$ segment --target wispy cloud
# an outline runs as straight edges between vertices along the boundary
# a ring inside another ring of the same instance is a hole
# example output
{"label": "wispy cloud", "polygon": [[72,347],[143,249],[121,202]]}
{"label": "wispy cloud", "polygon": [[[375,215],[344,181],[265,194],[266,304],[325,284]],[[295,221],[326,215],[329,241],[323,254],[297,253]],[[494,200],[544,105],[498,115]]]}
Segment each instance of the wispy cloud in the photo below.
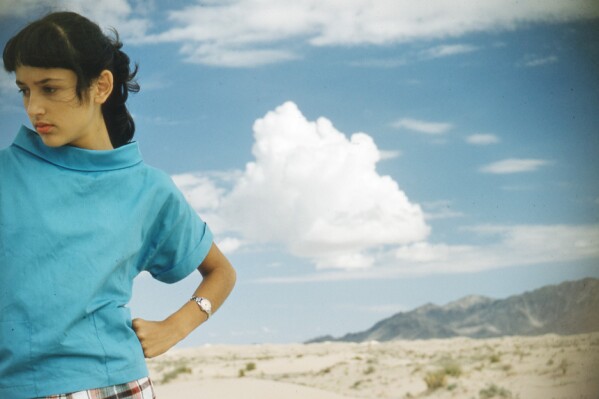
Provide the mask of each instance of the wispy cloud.
{"label": "wispy cloud", "polygon": [[443,122],[434,122],[415,119],[409,118],[402,118],[392,123],[391,126],[398,129],[404,129],[420,133],[431,135],[442,135],[446,133],[454,127],[451,123]]}
{"label": "wispy cloud", "polygon": [[379,152],[381,161],[382,160],[388,160],[397,158],[401,156],[402,155],[401,151],[397,150],[380,150]]}
{"label": "wispy cloud", "polygon": [[136,77],[140,85],[144,92],[151,91],[162,90],[170,87],[172,84],[170,77],[168,77],[163,73],[156,73],[148,76],[144,75],[142,70],[142,73]]}
{"label": "wispy cloud", "polygon": [[395,253],[398,260],[421,263],[424,270],[431,272],[467,272],[485,270],[494,268],[571,261],[583,259],[590,259],[599,257],[599,225],[584,226],[570,225],[518,225],[514,226],[496,225],[480,225],[467,229],[474,234],[491,240],[492,244],[476,246],[460,246],[441,244],[412,244],[401,248]]}
{"label": "wispy cloud", "polygon": [[558,57],[554,55],[546,56],[534,56],[527,56],[524,60],[520,62],[520,65],[531,68],[532,67],[539,67],[552,64],[558,62]]}
{"label": "wispy cloud", "polygon": [[99,24],[105,29],[115,27],[122,36],[131,40],[143,37],[149,29],[151,25],[151,21],[143,16],[135,15],[135,10],[127,0],[107,0],[103,1],[91,0],[5,0],[0,3],[0,16],[17,16],[22,17],[36,15],[42,15],[47,12],[68,10],[80,13]]}
{"label": "wispy cloud", "polygon": [[0,72],[0,90],[3,92],[8,92],[11,90],[15,92],[18,90],[15,82],[15,78],[14,74],[10,74],[6,72],[2,69]]}
{"label": "wispy cloud", "polygon": [[481,146],[496,144],[500,142],[500,138],[495,135],[486,133],[482,133],[480,134],[474,134],[466,137],[466,142],[469,144]]}
{"label": "wispy cloud", "polygon": [[405,65],[408,63],[405,59],[397,58],[378,58],[376,59],[367,59],[355,61],[350,62],[350,66],[370,68],[375,68],[388,69],[400,67]]}
{"label": "wispy cloud", "polygon": [[237,238],[230,237],[226,237],[218,241],[218,246],[221,251],[225,254],[230,254],[236,251],[244,245],[243,241]]}
{"label": "wispy cloud", "polygon": [[137,122],[149,124],[159,126],[176,126],[180,125],[185,122],[178,118],[168,117],[157,115],[134,114],[133,116]]}
{"label": "wispy cloud", "polygon": [[[258,0],[234,0],[223,2],[204,2],[169,11],[168,22],[173,26],[161,32],[146,36],[140,42],[149,43],[170,42],[182,44],[182,52],[188,61],[202,64],[232,66],[253,66],[302,58],[302,46],[392,45],[422,40],[453,38],[477,32],[513,29],[521,24],[532,22],[556,22],[597,17],[599,13],[592,0],[574,0],[566,2],[548,2],[540,0],[518,1],[505,8],[505,2],[500,0],[477,1],[473,0],[462,1],[459,8],[447,0],[435,0],[424,3],[405,0],[349,0],[341,2],[333,2],[313,0],[299,0],[292,2],[282,2]],[[477,50],[474,46],[457,44],[441,46],[428,50],[425,55],[429,57],[443,57]],[[369,61],[372,66],[389,67],[389,61]],[[397,67],[397,59],[390,62]],[[289,46],[292,40],[297,46]]]}
{"label": "wispy cloud", "polygon": [[447,57],[456,55],[461,54],[469,53],[480,50],[476,46],[464,44],[455,44],[451,45],[442,45],[431,48],[421,51],[420,56],[426,59],[431,59]]}
{"label": "wispy cloud", "polygon": [[0,72],[0,94],[4,98],[0,104],[0,112],[5,113],[10,113],[23,112],[22,102],[20,101],[20,97],[17,92],[18,91],[17,87],[15,83],[15,79],[14,74],[7,73],[2,69]]}
{"label": "wispy cloud", "polygon": [[185,57],[185,61],[192,63],[203,64],[212,66],[235,67],[245,67],[250,66],[254,67],[263,65],[292,60],[300,58],[300,56],[288,50],[278,49],[248,49],[238,46],[223,47],[208,45],[197,46],[191,45],[184,45],[180,51]]}
{"label": "wispy cloud", "polygon": [[460,211],[455,210],[452,201],[444,200],[432,202],[426,202],[421,204],[424,209],[425,213],[425,220],[443,219],[463,217],[465,215]]}
{"label": "wispy cloud", "polygon": [[263,278],[255,281],[261,283],[296,283],[312,281],[328,281],[351,280],[380,279],[441,274],[469,273],[500,268],[570,262],[599,259],[599,225],[481,225],[465,229],[475,236],[487,239],[491,243],[484,245],[453,245],[442,243],[419,242],[402,246],[378,255],[377,267],[364,270],[350,270],[343,273],[336,271],[281,277]]}
{"label": "wispy cloud", "polygon": [[[147,3],[123,0],[7,0],[0,3],[0,16],[22,16],[40,14],[48,10],[67,9],[83,13],[106,27],[114,26],[130,42],[150,44],[169,42],[180,44],[182,54],[188,62],[231,67],[248,67],[302,58],[302,46],[392,45],[422,40],[457,38],[470,33],[513,29],[530,22],[558,22],[599,17],[599,9],[592,0],[572,0],[565,2],[549,2],[541,0],[517,1],[506,7],[503,0],[488,0],[483,2],[474,0],[461,1],[459,7],[447,0],[432,0],[425,3],[406,0],[348,0],[341,2],[302,0],[291,2],[256,0],[239,0],[198,2],[169,10],[165,20],[158,24],[148,18]],[[435,47],[425,51],[424,56],[435,58],[475,51],[475,46],[456,44]],[[152,28],[165,22],[171,26],[162,31],[153,32]],[[389,61],[375,62],[373,66],[389,66]],[[151,2],[149,7],[158,9],[158,5]]]}
{"label": "wispy cloud", "polygon": [[527,172],[533,172],[544,166],[548,165],[551,162],[541,159],[507,159],[489,164],[480,168],[480,171],[484,173],[499,174],[507,174]]}
{"label": "wispy cloud", "polygon": [[388,69],[401,67],[416,62],[420,62],[474,52],[480,50],[476,46],[464,44],[452,44],[450,45],[441,45],[416,52],[409,52],[401,58],[396,57],[392,58],[375,58],[349,62],[351,66],[370,68]]}

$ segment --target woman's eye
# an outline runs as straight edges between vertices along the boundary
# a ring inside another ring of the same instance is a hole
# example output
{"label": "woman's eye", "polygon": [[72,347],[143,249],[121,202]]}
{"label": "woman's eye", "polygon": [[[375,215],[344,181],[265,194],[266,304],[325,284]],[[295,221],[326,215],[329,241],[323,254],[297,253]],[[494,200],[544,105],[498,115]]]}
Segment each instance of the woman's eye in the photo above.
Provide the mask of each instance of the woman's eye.
{"label": "woman's eye", "polygon": [[44,93],[48,94],[52,94],[56,92],[56,89],[52,87],[43,87],[43,89]]}
{"label": "woman's eye", "polygon": [[17,91],[23,96],[28,96],[29,92],[29,89],[25,88],[21,88]]}

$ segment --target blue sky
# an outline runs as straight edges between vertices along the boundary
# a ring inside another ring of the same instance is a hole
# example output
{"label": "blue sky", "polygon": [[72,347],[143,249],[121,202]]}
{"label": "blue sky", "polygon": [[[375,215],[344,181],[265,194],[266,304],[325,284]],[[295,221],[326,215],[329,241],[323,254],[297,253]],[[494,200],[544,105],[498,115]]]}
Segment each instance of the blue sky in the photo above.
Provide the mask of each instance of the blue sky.
{"label": "blue sky", "polygon": [[[164,1],[8,1],[0,5],[1,42],[53,5],[82,12],[105,27],[117,27],[132,59],[139,63],[141,92],[129,100],[138,128],[136,136],[147,163],[167,171],[216,233],[217,241],[238,269],[239,283],[223,310],[182,344],[299,342],[324,334],[338,335],[366,329],[384,317],[431,302],[443,304],[472,293],[502,298],[546,285],[599,274],[599,41],[599,7],[589,1],[552,2],[527,0],[506,7],[503,1],[426,2],[349,0],[345,2],[317,1]],[[200,278],[195,275],[172,287],[139,277],[131,305],[135,316],[163,318],[187,299]],[[27,122],[12,76],[4,72],[0,79],[0,147],[9,146],[20,124]]]}

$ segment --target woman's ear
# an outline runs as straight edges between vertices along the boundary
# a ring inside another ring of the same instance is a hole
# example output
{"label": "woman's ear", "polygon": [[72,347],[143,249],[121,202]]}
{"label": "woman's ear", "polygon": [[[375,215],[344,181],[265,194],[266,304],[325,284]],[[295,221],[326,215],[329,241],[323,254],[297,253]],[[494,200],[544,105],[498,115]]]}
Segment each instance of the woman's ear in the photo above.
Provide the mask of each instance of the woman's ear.
{"label": "woman's ear", "polygon": [[103,70],[98,77],[94,83],[95,89],[93,97],[94,101],[98,104],[104,104],[112,92],[113,88],[113,75],[111,71],[107,70]]}

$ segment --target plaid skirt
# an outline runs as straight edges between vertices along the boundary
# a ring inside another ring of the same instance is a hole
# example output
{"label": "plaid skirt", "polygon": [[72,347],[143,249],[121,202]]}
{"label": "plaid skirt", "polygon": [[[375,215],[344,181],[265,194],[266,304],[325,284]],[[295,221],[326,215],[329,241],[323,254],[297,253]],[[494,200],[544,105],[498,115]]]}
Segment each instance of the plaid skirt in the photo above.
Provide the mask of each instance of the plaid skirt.
{"label": "plaid skirt", "polygon": [[101,388],[65,394],[49,396],[37,399],[155,399],[155,395],[151,381],[149,378],[146,377],[138,380],[123,384]]}

